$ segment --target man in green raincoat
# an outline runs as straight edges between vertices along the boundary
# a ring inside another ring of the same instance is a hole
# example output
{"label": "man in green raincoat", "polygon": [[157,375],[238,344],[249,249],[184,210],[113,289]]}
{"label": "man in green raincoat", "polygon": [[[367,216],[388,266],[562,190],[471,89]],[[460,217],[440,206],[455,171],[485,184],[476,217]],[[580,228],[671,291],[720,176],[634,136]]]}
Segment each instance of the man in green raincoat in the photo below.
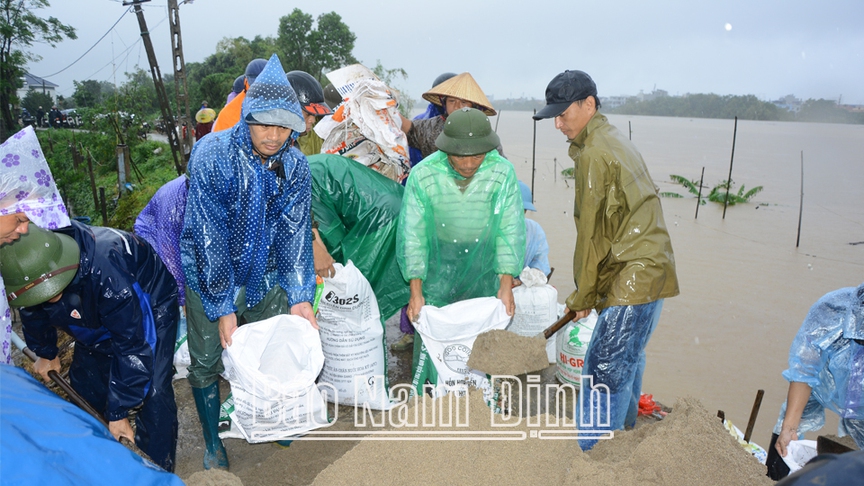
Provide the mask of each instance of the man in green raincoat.
{"label": "man in green raincoat", "polygon": [[[496,296],[502,301],[509,315],[513,315],[515,308],[512,292],[513,277],[518,275],[522,269],[526,244],[524,216],[521,195],[513,165],[498,153],[499,138],[492,128],[487,116],[477,109],[463,108],[449,115],[442,133],[436,140],[437,151],[415,166],[407,180],[399,222],[396,254],[403,276],[410,283],[410,298],[407,312],[409,319],[415,322],[423,305],[443,306],[466,299]],[[415,361],[421,347],[421,339],[415,338]]]}
{"label": "man in green raincoat", "polygon": [[312,208],[317,228],[315,232],[319,237],[313,242],[316,272],[320,277],[331,277],[336,273],[332,265],[336,261],[346,264],[350,259],[369,282],[377,300],[383,322],[407,304],[409,295],[408,285],[403,279],[395,257],[395,246],[399,214],[404,189],[400,184],[349,158],[330,154],[320,154],[307,157],[312,177]]}

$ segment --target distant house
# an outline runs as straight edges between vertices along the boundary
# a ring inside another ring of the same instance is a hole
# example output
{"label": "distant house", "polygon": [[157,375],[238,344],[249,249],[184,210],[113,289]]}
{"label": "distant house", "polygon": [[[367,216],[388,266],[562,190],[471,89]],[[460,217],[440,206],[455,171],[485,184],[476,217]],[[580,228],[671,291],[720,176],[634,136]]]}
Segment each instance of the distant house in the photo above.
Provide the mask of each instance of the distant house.
{"label": "distant house", "polygon": [[616,108],[625,104],[630,97],[626,96],[609,96],[607,97],[600,97],[600,101],[603,108],[610,109]]}
{"label": "distant house", "polygon": [[770,102],[779,108],[784,109],[793,113],[798,113],[800,110],[802,105],[802,101],[791,94],[777,100]]}
{"label": "distant house", "polygon": [[[29,91],[34,90],[48,95],[51,97],[52,103],[56,103],[56,98],[57,96],[56,89],[60,86],[56,84],[26,72],[23,78],[23,86],[17,90],[17,96],[21,101]],[[45,107],[46,111],[51,107]]]}
{"label": "distant house", "polygon": [[851,113],[864,113],[864,105],[859,105],[840,104],[838,107],[847,111]]}
{"label": "distant house", "polygon": [[640,90],[639,94],[635,97],[640,101],[650,101],[657,98],[669,97],[667,90],[658,89],[654,89],[652,92],[647,94]]}

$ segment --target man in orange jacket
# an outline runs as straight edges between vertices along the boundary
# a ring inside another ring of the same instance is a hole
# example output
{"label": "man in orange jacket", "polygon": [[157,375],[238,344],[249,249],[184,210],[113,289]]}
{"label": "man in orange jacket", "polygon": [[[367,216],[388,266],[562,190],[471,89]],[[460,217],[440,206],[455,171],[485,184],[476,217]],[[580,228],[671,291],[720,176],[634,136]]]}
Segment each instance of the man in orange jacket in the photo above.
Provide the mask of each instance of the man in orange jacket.
{"label": "man in orange jacket", "polygon": [[254,82],[256,78],[267,64],[267,60],[258,58],[251,61],[247,66],[245,72],[245,87],[242,92],[238,93],[220,112],[213,125],[211,132],[216,132],[228,129],[232,127],[239,121],[243,102],[246,92]]}

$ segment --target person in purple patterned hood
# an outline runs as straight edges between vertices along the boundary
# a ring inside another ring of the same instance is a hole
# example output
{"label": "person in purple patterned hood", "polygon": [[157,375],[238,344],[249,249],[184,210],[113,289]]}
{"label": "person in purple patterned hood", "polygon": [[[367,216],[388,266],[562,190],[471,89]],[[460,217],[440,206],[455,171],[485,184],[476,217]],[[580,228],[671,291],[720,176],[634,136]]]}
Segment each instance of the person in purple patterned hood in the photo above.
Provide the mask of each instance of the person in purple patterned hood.
{"label": "person in purple patterned hood", "polygon": [[[27,127],[0,144],[0,246],[13,242],[28,231],[28,227],[31,222],[44,229],[54,229],[68,226],[70,222],[67,212],[43,154],[33,127]],[[11,313],[6,296],[4,283],[0,276],[0,364],[12,364],[10,341],[12,330]]]}
{"label": "person in purple patterned hood", "polygon": [[231,337],[241,319],[253,322],[289,312],[307,319],[317,330],[312,308],[316,282],[313,261],[310,209],[311,201],[311,177],[308,161],[295,144],[298,134],[306,130],[301,107],[275,53],[246,93],[240,119],[231,129],[208,134],[194,145],[188,168],[190,181],[183,230],[180,241],[182,265],[186,280],[187,333],[191,360],[188,379],[192,388],[207,447],[204,459],[204,467],[228,468],[228,462],[224,447],[218,436],[219,397],[218,376],[224,369],[221,359],[222,350],[232,344]]}

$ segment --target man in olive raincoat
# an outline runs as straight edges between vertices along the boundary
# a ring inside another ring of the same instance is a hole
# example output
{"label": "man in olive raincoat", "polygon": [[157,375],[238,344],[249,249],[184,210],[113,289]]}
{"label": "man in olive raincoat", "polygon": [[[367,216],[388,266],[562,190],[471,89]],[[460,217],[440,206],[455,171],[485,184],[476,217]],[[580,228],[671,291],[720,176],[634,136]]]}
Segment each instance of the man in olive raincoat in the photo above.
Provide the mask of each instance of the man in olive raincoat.
{"label": "man in olive raincoat", "polygon": [[593,385],[605,385],[591,391],[591,383],[583,381],[580,391],[583,411],[592,410],[591,396],[599,392],[599,401],[592,407],[599,412],[580,418],[580,446],[586,451],[598,442],[596,438],[611,431],[635,424],[645,362],[645,347],[658,321],[664,298],[679,294],[674,257],[657,190],[636,147],[597,111],[600,106],[594,81],[583,71],[565,71],[551,81],[546,90],[547,105],[535,115],[535,119],[554,118],[556,127],[566,136],[570,144],[569,154],[575,164],[575,186],[574,215],[577,231],[573,270],[576,289],[566,300],[567,307],[576,312],[576,319],[584,318],[595,308],[600,314],[586,354],[582,375],[587,379],[593,376]]}
{"label": "man in olive raincoat", "polygon": [[305,128],[301,108],[275,53],[245,95],[240,121],[233,128],[206,136],[194,146],[188,168],[190,181],[181,246],[182,264],[187,283],[186,302],[189,347],[192,362],[188,377],[201,421],[207,448],[204,460],[205,468],[228,466],[225,450],[217,434],[219,410],[218,375],[224,370],[221,360],[222,349],[231,345],[231,338],[240,318],[253,322],[289,312],[305,318],[317,328],[311,304],[314,297],[315,281],[311,242],[310,197],[311,176],[306,158],[292,143]]}

